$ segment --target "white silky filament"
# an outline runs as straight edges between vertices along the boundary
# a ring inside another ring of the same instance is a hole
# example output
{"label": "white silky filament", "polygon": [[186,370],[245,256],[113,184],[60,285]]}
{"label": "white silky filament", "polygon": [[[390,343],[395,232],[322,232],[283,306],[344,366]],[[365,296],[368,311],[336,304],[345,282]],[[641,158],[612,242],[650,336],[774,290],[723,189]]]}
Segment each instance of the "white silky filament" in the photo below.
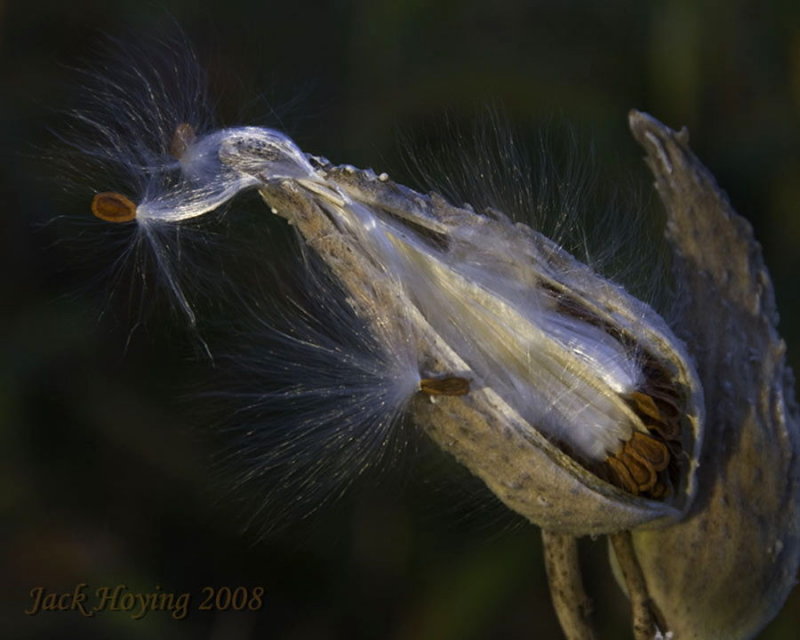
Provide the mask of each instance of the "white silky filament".
{"label": "white silky filament", "polygon": [[[254,498],[254,508],[248,512],[249,523],[264,529],[279,526],[294,517],[304,517],[337,496],[363,473],[380,470],[382,463],[397,458],[405,444],[405,435],[397,430],[399,419],[420,387],[419,363],[416,359],[413,329],[404,323],[395,323],[385,330],[369,325],[355,315],[338,286],[319,273],[312,256],[310,271],[301,275],[304,302],[291,306],[284,303],[258,314],[250,314],[258,325],[247,329],[248,340],[230,355],[232,377],[217,396],[226,404],[239,409],[221,419],[223,427],[235,434],[221,461],[233,481],[229,483],[234,499]],[[259,516],[263,509],[269,510],[269,520]]]}

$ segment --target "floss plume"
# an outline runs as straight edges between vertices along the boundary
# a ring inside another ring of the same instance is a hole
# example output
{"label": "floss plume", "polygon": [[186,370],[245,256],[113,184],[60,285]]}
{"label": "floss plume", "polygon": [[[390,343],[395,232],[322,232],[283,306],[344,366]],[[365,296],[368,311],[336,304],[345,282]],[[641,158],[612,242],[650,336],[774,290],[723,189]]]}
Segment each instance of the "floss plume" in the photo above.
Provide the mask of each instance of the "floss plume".
{"label": "floss plume", "polygon": [[[212,130],[213,120],[206,90],[205,76],[184,39],[177,35],[170,40],[150,42],[145,46],[114,46],[100,71],[81,71],[83,83],[80,107],[69,112],[58,136],[67,146],[67,153],[60,154],[57,160],[61,174],[75,191],[91,190],[94,194],[92,212],[100,220],[116,222],[130,221],[137,204],[148,202],[153,206],[167,192],[187,203],[202,196],[208,186],[191,181],[191,176],[180,169],[180,157],[193,136]],[[114,266],[113,278],[140,283],[140,298],[162,287],[177,308],[193,325],[196,321],[186,274],[201,272],[206,266],[193,260],[190,251],[183,251],[191,237],[199,246],[210,242],[209,235],[198,235],[188,226],[163,224],[163,219],[139,215],[135,225],[126,225],[121,236],[128,234]],[[129,269],[133,278],[123,277]]]}
{"label": "floss plume", "polygon": [[[695,490],[695,461],[702,441],[702,400],[699,382],[684,347],[654,310],[598,274],[540,233],[497,212],[477,212],[468,206],[456,207],[437,194],[424,195],[392,182],[387,175],[337,165],[306,153],[281,131],[252,126],[205,130],[176,118],[158,132],[166,135],[156,146],[106,137],[117,150],[135,150],[139,160],[127,162],[127,168],[145,173],[144,187],[135,193],[115,189],[96,192],[91,208],[98,218],[147,229],[180,225],[214,211],[243,192],[257,190],[265,204],[264,213],[281,217],[296,229],[304,246],[317,256],[336,285],[331,288],[338,301],[326,311],[353,313],[367,359],[342,352],[349,343],[285,341],[286,361],[294,379],[325,379],[325,367],[350,366],[345,381],[359,377],[383,380],[378,394],[334,383],[337,373],[331,370],[329,388],[285,388],[264,394],[292,408],[296,430],[315,430],[340,422],[344,427],[328,431],[331,438],[357,442],[372,438],[383,441],[399,413],[408,413],[419,428],[483,480],[506,505],[545,528],[574,533],[601,533],[674,521],[689,507]],[[258,449],[266,440],[255,435],[244,455],[267,466],[282,454]],[[330,453],[317,437],[315,451],[287,449],[287,456],[325,456]],[[357,454],[335,468],[360,467]],[[157,149],[154,159],[140,149]],[[270,425],[252,425],[253,434]]]}
{"label": "floss plume", "polygon": [[[295,517],[304,517],[337,496],[362,475],[378,473],[406,448],[406,430],[399,421],[421,384],[412,327],[400,322],[377,332],[354,313],[340,287],[328,277],[314,255],[306,256],[307,271],[296,275],[294,285],[302,288],[301,294],[287,291],[287,297],[263,296],[268,302],[246,313],[241,335],[227,341],[236,347],[226,355],[215,354],[226,381],[212,395],[224,408],[217,426],[232,436],[223,438],[224,454],[220,457],[230,500],[247,503],[247,520],[256,527],[275,527]],[[265,510],[270,518],[260,517]]]}

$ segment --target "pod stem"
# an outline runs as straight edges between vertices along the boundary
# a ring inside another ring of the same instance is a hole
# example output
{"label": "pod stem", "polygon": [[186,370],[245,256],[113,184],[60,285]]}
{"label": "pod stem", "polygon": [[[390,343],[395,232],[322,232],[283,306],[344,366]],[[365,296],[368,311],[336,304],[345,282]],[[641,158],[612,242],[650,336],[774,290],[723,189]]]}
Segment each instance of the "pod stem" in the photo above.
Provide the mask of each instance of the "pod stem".
{"label": "pod stem", "polygon": [[635,640],[653,640],[664,628],[664,623],[649,594],[643,572],[636,556],[630,532],[624,531],[619,533],[608,535],[620,570],[624,579],[631,606],[633,633]]}
{"label": "pod stem", "polygon": [[552,601],[562,629],[567,640],[595,640],[595,635],[591,624],[592,602],[584,590],[578,556],[577,539],[573,536],[542,529],[542,536],[545,564]]}

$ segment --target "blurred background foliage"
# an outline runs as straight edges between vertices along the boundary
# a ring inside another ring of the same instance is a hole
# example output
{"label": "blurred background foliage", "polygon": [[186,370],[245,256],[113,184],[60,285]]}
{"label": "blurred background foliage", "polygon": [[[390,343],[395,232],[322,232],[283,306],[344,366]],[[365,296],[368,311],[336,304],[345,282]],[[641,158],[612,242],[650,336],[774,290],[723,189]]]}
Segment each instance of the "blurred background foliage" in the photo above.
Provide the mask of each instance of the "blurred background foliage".
{"label": "blurred background foliage", "polygon": [[[277,125],[309,151],[411,181],[398,144],[398,131],[414,139],[443,113],[459,114],[484,104],[497,105],[521,130],[533,132],[557,117],[591,136],[600,181],[626,181],[646,193],[650,182],[625,123],[629,108],[645,109],[673,127],[689,125],[693,147],[756,230],[775,280],[783,330],[795,370],[800,369],[800,290],[795,283],[800,259],[800,4],[793,0],[527,1],[340,0],[331,2],[236,0],[142,2],[138,0],[12,1],[0,3],[0,143],[2,150],[1,294],[0,395],[0,503],[2,558],[0,633],[4,638],[262,638],[311,639],[334,638],[451,639],[560,637],[549,602],[536,529],[509,516],[472,482],[440,482],[455,469],[433,454],[378,483],[367,482],[340,504],[262,538],[242,533],[236,505],[221,497],[207,463],[211,444],[195,429],[205,418],[190,398],[215,372],[191,357],[196,346],[179,319],[157,305],[144,325],[103,303],[97,289],[87,290],[87,274],[102,280],[109,266],[90,254],[105,255],[94,226],[62,226],[48,222],[58,215],[88,216],[88,203],[65,196],[44,157],[62,117],[57,112],[75,105],[75,68],[95,59],[106,34],[132,40],[176,22],[186,31],[208,73],[220,122]],[[124,613],[107,613],[88,619],[71,612],[23,616],[33,586],[68,591],[81,581],[95,587],[125,583],[134,591],[192,591],[196,606],[182,622],[157,611],[136,622]],[[583,549],[601,637],[627,637],[626,602],[607,570],[604,541],[587,541]],[[265,586],[265,606],[257,613],[197,612],[202,586]],[[762,638],[796,638],[800,622],[798,591]]]}

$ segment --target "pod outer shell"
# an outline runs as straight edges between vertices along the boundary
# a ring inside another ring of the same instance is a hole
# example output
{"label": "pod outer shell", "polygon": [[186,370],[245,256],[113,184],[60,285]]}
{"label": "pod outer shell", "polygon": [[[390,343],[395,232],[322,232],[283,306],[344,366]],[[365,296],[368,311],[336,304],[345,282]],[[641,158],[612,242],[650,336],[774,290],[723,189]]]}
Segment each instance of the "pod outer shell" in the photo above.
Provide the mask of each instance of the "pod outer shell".
{"label": "pod outer shell", "polygon": [[651,596],[677,640],[734,640],[754,637],[779,611],[796,582],[800,558],[800,431],[792,371],[785,365],[785,347],[776,330],[777,319],[771,281],[749,224],[737,215],[707,169],[690,153],[686,131],[677,134],[648,115],[632,111],[631,124],[634,135],[646,149],[658,190],[668,211],[668,237],[676,251],[676,267],[686,293],[683,310],[688,346],[696,355],[699,374],[704,383],[708,411],[705,446],[700,461],[697,498],[685,521],[661,530],[633,532],[633,544]]}
{"label": "pod outer shell", "polygon": [[[660,526],[677,521],[690,506],[695,487],[696,460],[702,443],[702,390],[684,347],[654,311],[579,262],[539,233],[500,217],[489,217],[451,205],[437,195],[425,196],[368,172],[326,165],[320,168],[325,188],[306,189],[301,181],[262,186],[261,195],[274,210],[291,221],[311,249],[315,250],[348,292],[350,303],[362,317],[380,327],[399,318],[413,326],[418,353],[433,375],[456,375],[471,379],[468,395],[432,399],[423,393],[412,409],[416,421],[438,444],[479,477],[507,506],[541,527],[575,535],[601,534],[644,526]],[[364,252],[357,230],[362,226],[346,219],[350,200],[359,204],[359,216],[369,209],[376,216],[391,216],[464,244],[461,238],[490,238],[519,260],[502,262],[508,279],[530,283],[545,277],[594,301],[596,313],[635,337],[638,343],[668,363],[671,375],[687,390],[685,418],[686,476],[671,502],[659,502],[628,494],[593,474],[558,447],[492,390],[492,380],[471,369],[450,342],[430,325],[394,278],[386,277],[385,267]],[[326,203],[327,191],[340,194]]]}

